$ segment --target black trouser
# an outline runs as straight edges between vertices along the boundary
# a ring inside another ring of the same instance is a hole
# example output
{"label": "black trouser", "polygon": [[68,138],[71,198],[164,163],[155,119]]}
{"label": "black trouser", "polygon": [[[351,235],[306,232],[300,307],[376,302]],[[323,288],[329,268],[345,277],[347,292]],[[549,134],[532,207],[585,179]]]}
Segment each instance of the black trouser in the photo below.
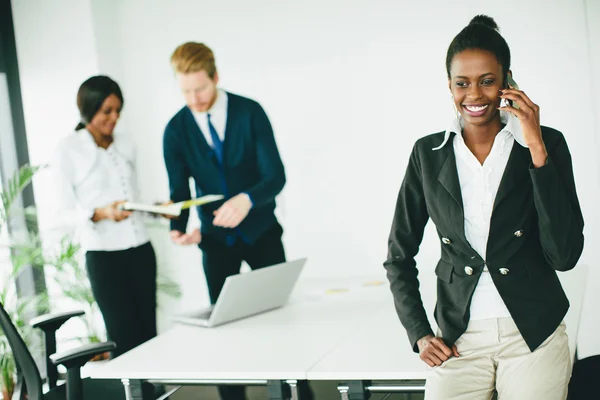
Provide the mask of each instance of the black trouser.
{"label": "black trouser", "polygon": [[[216,301],[227,277],[239,273],[242,261],[246,261],[253,270],[281,263],[286,261],[284,248],[281,239],[283,228],[277,223],[250,246],[239,237],[233,246],[228,246],[224,243],[207,235],[203,235],[200,247],[203,253],[203,264],[209,292],[210,300],[213,305]],[[219,386],[219,392],[222,400],[240,400],[245,399],[245,386]],[[314,397],[306,381],[298,381],[300,399],[309,400]]]}
{"label": "black trouser", "polygon": [[157,267],[155,254],[151,244],[147,243],[139,247],[116,251],[90,251],[86,252],[87,271],[91,284],[92,291],[103,317],[109,339],[115,342],[117,346],[116,350],[111,354],[113,358],[118,356],[156,336],[156,285]]}
{"label": "black trouser", "polygon": [[285,254],[281,238],[283,230],[279,224],[276,224],[251,245],[247,244],[239,236],[234,246],[229,246],[221,241],[208,235],[203,235],[200,245],[203,255],[203,265],[209,293],[211,304],[215,304],[227,277],[239,273],[242,261],[246,261],[253,270],[285,262]]}

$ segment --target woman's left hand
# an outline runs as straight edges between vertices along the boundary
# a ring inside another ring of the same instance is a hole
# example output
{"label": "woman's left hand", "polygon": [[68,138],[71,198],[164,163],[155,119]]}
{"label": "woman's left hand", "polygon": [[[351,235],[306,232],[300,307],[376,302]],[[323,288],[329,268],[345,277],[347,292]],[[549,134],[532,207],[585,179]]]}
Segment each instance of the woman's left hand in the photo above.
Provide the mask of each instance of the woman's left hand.
{"label": "woman's left hand", "polygon": [[511,113],[519,119],[521,126],[525,142],[529,148],[531,153],[533,163],[536,168],[545,165],[548,155],[542,137],[540,122],[540,110],[539,106],[531,101],[531,100],[523,91],[514,89],[510,85],[509,89],[501,90],[500,98],[507,100],[511,100],[517,104],[519,109],[508,105],[498,108]]}

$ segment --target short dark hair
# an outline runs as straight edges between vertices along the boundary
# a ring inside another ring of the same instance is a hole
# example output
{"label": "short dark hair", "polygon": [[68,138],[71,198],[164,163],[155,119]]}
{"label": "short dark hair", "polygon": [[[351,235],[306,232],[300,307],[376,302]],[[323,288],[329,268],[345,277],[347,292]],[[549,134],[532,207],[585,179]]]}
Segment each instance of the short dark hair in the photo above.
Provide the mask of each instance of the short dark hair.
{"label": "short dark hair", "polygon": [[116,95],[120,99],[122,106],[124,103],[122,93],[118,84],[108,76],[98,75],[90,78],[83,82],[79,88],[77,95],[77,104],[80,114],[81,120],[75,129],[78,130],[83,129],[94,117],[101,107],[105,99],[112,94]]}
{"label": "short dark hair", "polygon": [[507,43],[499,32],[499,28],[495,21],[491,17],[484,15],[476,15],[470,22],[453,40],[448,48],[446,60],[446,66],[448,78],[450,78],[450,69],[452,61],[455,55],[465,50],[472,49],[478,49],[488,51],[494,54],[501,65],[503,69],[503,74],[505,77],[510,69],[511,61],[510,51]]}

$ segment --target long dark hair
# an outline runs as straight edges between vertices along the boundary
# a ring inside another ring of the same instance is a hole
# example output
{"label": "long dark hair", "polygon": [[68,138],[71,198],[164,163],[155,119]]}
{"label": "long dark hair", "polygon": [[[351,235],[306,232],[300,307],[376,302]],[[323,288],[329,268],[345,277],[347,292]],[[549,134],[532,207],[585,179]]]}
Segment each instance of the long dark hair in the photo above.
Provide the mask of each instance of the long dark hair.
{"label": "long dark hair", "polygon": [[120,99],[122,106],[124,101],[120,87],[116,82],[107,76],[100,75],[91,77],[82,83],[77,94],[77,104],[80,114],[81,120],[74,130],[81,130],[91,121],[102,105],[105,99],[112,94],[116,95]]}
{"label": "long dark hair", "polygon": [[450,71],[451,63],[455,55],[465,50],[472,49],[479,49],[488,51],[494,54],[501,65],[503,69],[503,74],[505,77],[510,69],[511,57],[508,44],[499,32],[499,28],[495,21],[491,17],[484,15],[476,15],[470,22],[453,40],[448,48],[446,60],[446,66],[448,78],[450,79]]}

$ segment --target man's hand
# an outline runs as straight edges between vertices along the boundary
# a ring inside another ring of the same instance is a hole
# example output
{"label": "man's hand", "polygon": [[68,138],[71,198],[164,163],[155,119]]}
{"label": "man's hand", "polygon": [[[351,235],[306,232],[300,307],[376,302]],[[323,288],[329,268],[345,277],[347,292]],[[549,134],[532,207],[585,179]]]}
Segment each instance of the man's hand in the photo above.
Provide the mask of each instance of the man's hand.
{"label": "man's hand", "polygon": [[427,335],[416,342],[419,349],[420,358],[427,363],[430,367],[439,366],[453,356],[456,357],[460,357],[455,344],[450,348],[446,345],[442,338],[431,335]]}
{"label": "man's hand", "polygon": [[190,233],[183,233],[173,229],[170,233],[171,238],[174,243],[180,245],[186,245],[199,244],[202,238],[199,229],[195,229]]}
{"label": "man's hand", "polygon": [[214,213],[215,217],[212,223],[216,226],[227,228],[235,228],[246,218],[252,206],[252,203],[249,197],[246,193],[241,193],[228,200],[218,209]]}

